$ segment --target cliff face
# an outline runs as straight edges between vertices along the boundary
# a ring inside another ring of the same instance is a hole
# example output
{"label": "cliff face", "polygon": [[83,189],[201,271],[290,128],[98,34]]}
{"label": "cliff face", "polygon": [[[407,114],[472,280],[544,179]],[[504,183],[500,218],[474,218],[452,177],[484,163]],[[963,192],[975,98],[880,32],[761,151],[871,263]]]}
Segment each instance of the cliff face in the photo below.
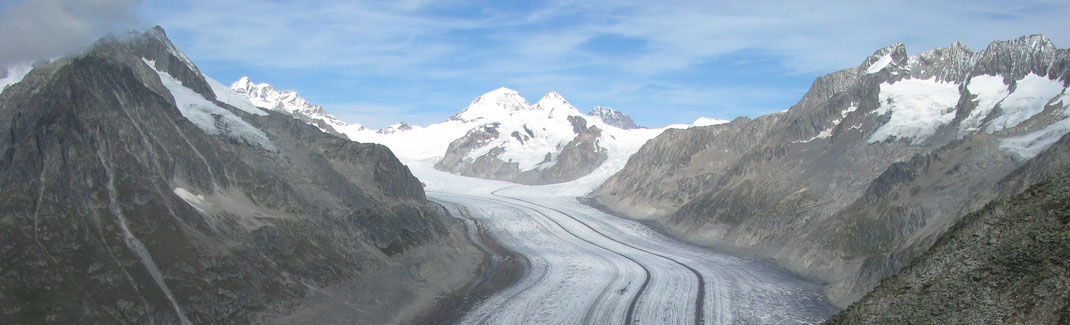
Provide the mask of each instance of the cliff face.
{"label": "cliff face", "polygon": [[645,144],[623,169],[590,195],[613,211],[636,218],[655,220],[680,236],[697,243],[744,250],[775,258],[785,267],[826,283],[830,299],[843,306],[857,300],[880,280],[918,256],[963,215],[1002,195],[995,184],[1043,151],[1060,150],[1055,142],[1070,130],[1070,109],[1065,90],[1070,71],[1070,51],[1058,49],[1042,36],[1029,36],[1010,41],[996,42],[976,54],[960,44],[908,56],[902,43],[879,50],[856,67],[817,78],[809,92],[787,112],[700,128],[667,132]]}
{"label": "cliff face", "polygon": [[[37,65],[22,81],[4,90],[0,101],[0,237],[0,299],[2,323],[205,323],[238,322],[289,314],[305,298],[329,288],[362,281],[369,275],[396,266],[411,255],[428,254],[421,263],[445,264],[464,275],[463,267],[452,267],[451,256],[464,263],[468,249],[451,235],[446,218],[427,203],[420,182],[384,146],[358,143],[335,137],[283,114],[245,111],[228,102],[158,28],[144,33],[105,38],[80,55]],[[426,274],[425,279],[442,279],[444,287],[464,281],[445,274]],[[397,273],[391,281],[405,284],[407,275]],[[399,284],[397,291],[410,292],[416,289]],[[387,323],[394,315],[387,314],[378,318]]]}

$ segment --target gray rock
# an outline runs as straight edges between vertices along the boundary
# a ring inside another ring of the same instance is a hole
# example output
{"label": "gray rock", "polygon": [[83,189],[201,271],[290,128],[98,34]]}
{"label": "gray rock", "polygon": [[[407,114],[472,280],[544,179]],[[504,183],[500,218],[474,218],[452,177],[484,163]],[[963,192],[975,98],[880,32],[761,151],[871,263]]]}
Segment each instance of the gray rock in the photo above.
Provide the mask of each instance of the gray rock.
{"label": "gray rock", "polygon": [[[885,279],[862,299],[829,320],[826,324],[893,324],[916,323],[949,324],[1013,323],[1018,324],[1063,324],[1069,320],[1066,311],[1070,302],[1070,274],[1066,265],[1070,257],[1070,225],[1070,170],[1064,169],[1010,198],[992,201],[981,209],[965,216],[937,240],[930,249],[899,272]],[[1017,182],[1026,173],[1019,173],[1000,183]]]}
{"label": "gray rock", "polygon": [[[31,73],[0,95],[0,273],[0,323],[228,323],[271,319],[261,315],[287,315],[317,288],[331,288],[360,297],[379,294],[343,286],[383,272],[398,293],[423,291],[421,282],[443,283],[434,287],[460,286],[456,277],[475,265],[448,221],[426,201],[420,182],[384,146],[347,141],[279,113],[256,117],[222,103],[215,103],[265,133],[275,148],[270,150],[221,135],[210,135],[184,117],[154,71],[141,60],[145,57],[211,102],[216,98],[195,66],[170,43],[158,27],[148,32],[103,39],[81,54],[37,65]],[[421,262],[446,264],[454,274],[398,272],[410,256],[426,256]]]}
{"label": "gray rock", "polygon": [[598,118],[607,124],[623,129],[634,129],[638,127],[634,121],[629,116],[610,107],[597,106],[590,111],[587,115]]}
{"label": "gray rock", "polygon": [[[910,78],[951,82],[963,85],[977,75],[996,75],[1013,81],[1031,73],[1066,82],[1070,68],[1070,51],[1056,48],[1042,36],[1027,36],[1015,40],[996,42],[978,54],[959,43],[907,57],[902,43],[879,50],[857,67],[819,77],[804,97],[788,111],[751,119],[741,118],[726,124],[667,131],[644,145],[626,167],[593,192],[590,196],[612,211],[638,219],[653,219],[684,239],[697,243],[744,251],[775,258],[784,267],[824,283],[831,299],[843,307],[857,300],[884,278],[927,250],[937,238],[963,216],[1002,194],[996,184],[1025,163],[1001,147],[1002,140],[1038,131],[1064,118],[1062,106],[1052,105],[1013,128],[991,133],[961,131],[960,124],[976,106],[968,89],[960,86],[954,119],[925,139],[890,139],[870,144],[869,137],[890,120],[888,115],[878,113],[880,85]],[[888,64],[871,72],[874,63],[889,56]],[[1020,189],[1042,179],[1036,176],[1020,184]],[[1059,150],[1059,143],[1047,150]]]}

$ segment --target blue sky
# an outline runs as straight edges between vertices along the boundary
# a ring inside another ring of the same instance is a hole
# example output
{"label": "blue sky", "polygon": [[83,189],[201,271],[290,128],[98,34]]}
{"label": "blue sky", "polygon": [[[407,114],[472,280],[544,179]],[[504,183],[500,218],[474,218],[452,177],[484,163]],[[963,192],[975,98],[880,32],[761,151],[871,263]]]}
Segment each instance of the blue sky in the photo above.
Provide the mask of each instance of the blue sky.
{"label": "blue sky", "polygon": [[[6,7],[53,6],[73,17],[51,14],[41,19],[80,18],[90,22],[78,32],[89,35],[133,24],[140,28],[161,24],[170,37],[205,73],[227,84],[242,76],[297,92],[347,121],[375,128],[401,121],[425,125],[444,120],[484,92],[503,86],[516,89],[532,102],[554,89],[584,112],[596,105],[612,106],[632,116],[640,125],[655,126],[691,121],[700,116],[727,118],[761,115],[787,109],[802,96],[816,77],[856,65],[878,48],[903,41],[911,54],[961,40],[978,52],[991,41],[1015,38],[1026,34],[1043,33],[1060,47],[1070,47],[1069,1],[701,1],[456,1],[436,2],[420,0],[358,2],[335,0],[305,1],[167,1],[99,0],[90,3],[114,4],[110,11],[93,7],[105,17],[79,17],[83,9],[67,9],[78,0],[11,1]],[[11,8],[0,7],[0,18],[16,16]]]}

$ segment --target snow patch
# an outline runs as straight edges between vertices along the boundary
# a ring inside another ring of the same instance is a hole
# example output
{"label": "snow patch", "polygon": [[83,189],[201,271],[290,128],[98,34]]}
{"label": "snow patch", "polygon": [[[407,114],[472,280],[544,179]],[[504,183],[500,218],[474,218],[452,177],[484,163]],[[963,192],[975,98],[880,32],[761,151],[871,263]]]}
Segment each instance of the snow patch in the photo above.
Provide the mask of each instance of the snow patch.
{"label": "snow patch", "polygon": [[1000,110],[1000,116],[992,120],[984,131],[991,133],[1013,127],[1037,114],[1041,113],[1047,104],[1061,94],[1064,88],[1062,82],[1031,73],[1021,80],[1017,81],[1015,90],[998,103]]}
{"label": "snow patch", "polygon": [[960,135],[964,135],[976,131],[980,128],[982,121],[987,117],[997,104],[1010,94],[1008,86],[1004,84],[1003,77],[987,75],[980,75],[972,78],[967,86],[969,93],[976,96],[977,105],[963,121],[960,127]]}
{"label": "snow patch", "polygon": [[928,79],[907,79],[894,83],[881,83],[879,96],[880,106],[874,113],[882,115],[890,113],[890,120],[880,127],[867,139],[868,143],[882,142],[891,138],[900,139],[909,139],[913,141],[923,141],[934,133],[940,126],[945,125],[953,120],[955,116],[954,108],[959,99],[958,85],[953,83],[939,82],[935,77]]}
{"label": "snow patch", "polygon": [[6,68],[6,76],[0,78],[0,94],[9,86],[17,83],[21,81],[33,68],[30,63],[19,63]]}
{"label": "snow patch", "polygon": [[199,128],[211,135],[221,135],[239,143],[260,147],[268,151],[277,152],[277,149],[263,132],[226,109],[220,107],[208,100],[200,94],[186,87],[178,80],[167,73],[156,69],[154,61],[142,58],[145,64],[157,72],[163,85],[167,88],[173,97],[176,105],[182,115]]}
{"label": "snow patch", "polygon": [[206,81],[219,101],[225,103],[248,113],[255,115],[264,116],[268,115],[268,113],[253,105],[248,98],[238,93],[214,79],[204,75]]}
{"label": "snow patch", "polygon": [[872,64],[870,66],[867,70],[867,73],[875,73],[880,71],[889,65],[892,61],[891,51],[886,54]]}
{"label": "snow patch", "polygon": [[183,188],[178,187],[173,190],[174,194],[175,194],[195,208],[200,209],[200,206],[204,204],[205,197],[201,195],[194,194]]}
{"label": "snow patch", "polygon": [[690,126],[706,126],[722,124],[729,123],[730,121],[722,119],[710,118],[704,117],[700,117],[694,121]]}

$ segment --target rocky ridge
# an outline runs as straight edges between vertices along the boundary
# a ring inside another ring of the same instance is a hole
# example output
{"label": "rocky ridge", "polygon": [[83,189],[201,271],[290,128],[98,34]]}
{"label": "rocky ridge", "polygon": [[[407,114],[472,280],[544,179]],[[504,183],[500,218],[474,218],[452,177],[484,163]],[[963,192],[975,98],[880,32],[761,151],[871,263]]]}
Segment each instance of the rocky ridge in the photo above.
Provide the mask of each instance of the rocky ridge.
{"label": "rocky ridge", "polygon": [[[22,80],[6,88],[0,96],[0,183],[0,227],[0,323],[182,323],[285,322],[286,317],[317,306],[305,321],[358,318],[377,323],[397,323],[429,306],[436,296],[464,285],[480,258],[453,222],[428,204],[419,181],[382,145],[356,143],[326,133],[281,113],[260,111],[205,76],[168,39],[160,27],[144,32],[105,37],[83,53],[35,65]],[[328,295],[329,305],[316,301]]]}
{"label": "rocky ridge", "polygon": [[281,91],[266,83],[253,83],[249,77],[242,77],[230,86],[234,91],[246,97],[251,102],[258,107],[265,109],[281,112],[315,126],[326,132],[337,135],[342,135],[341,131],[346,128],[364,129],[359,125],[350,125],[342,121],[333,115],[325,111],[321,106],[313,104],[298,95],[297,91]]}
{"label": "rocky ridge", "polygon": [[630,158],[627,166],[590,195],[614,212],[640,219],[652,219],[683,238],[696,243],[742,250],[774,258],[782,266],[825,283],[830,298],[843,307],[855,301],[879,282],[927,250],[937,238],[969,212],[1002,195],[995,185],[1023,164],[1054,148],[1055,142],[1070,130],[1070,105],[1065,88],[1070,77],[1070,51],[1056,47],[1041,35],[993,43],[982,52],[973,52],[961,43],[908,56],[902,43],[880,49],[857,66],[818,78],[805,96],[788,111],[752,119],[740,118],[726,124],[667,131],[646,144]]}
{"label": "rocky ridge", "polygon": [[622,129],[634,129],[638,127],[634,121],[629,116],[610,107],[597,106],[587,113],[588,116],[597,117],[605,123]]}

